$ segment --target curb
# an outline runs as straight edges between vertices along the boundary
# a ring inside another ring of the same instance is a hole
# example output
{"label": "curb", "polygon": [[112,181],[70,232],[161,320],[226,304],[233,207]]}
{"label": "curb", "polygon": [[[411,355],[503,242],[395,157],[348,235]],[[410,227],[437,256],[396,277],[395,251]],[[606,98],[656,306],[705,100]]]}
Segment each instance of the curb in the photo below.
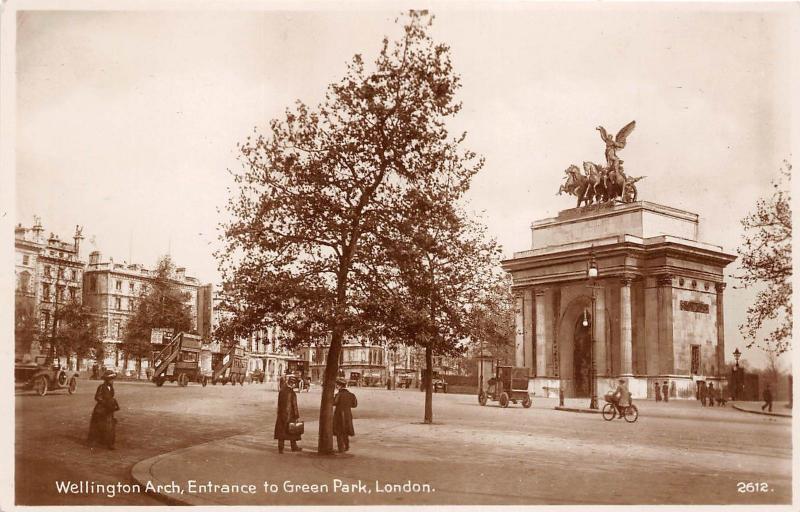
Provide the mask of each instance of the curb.
{"label": "curb", "polygon": [[775,412],[771,412],[757,411],[744,408],[740,407],[735,404],[732,404],[732,407],[737,410],[744,412],[761,415],[770,416],[775,416],[780,417],[791,418],[794,417],[790,414],[779,413]]}
{"label": "curb", "polygon": [[589,409],[576,408],[556,406],[554,409],[559,411],[570,412],[582,413],[599,414],[602,412],[598,409],[597,410]]}
{"label": "curb", "polygon": [[[141,461],[135,464],[131,469],[131,477],[134,482],[146,488],[148,482],[158,483],[151,471],[152,467],[164,459],[179,455],[184,452],[198,447],[218,442],[229,438],[222,438],[161,454]],[[178,497],[179,495],[158,492],[146,491],[145,493],[171,506],[181,506],[185,505],[196,506],[210,505],[205,501],[192,499],[191,495],[188,497]],[[230,437],[236,437],[243,434],[238,434]]]}

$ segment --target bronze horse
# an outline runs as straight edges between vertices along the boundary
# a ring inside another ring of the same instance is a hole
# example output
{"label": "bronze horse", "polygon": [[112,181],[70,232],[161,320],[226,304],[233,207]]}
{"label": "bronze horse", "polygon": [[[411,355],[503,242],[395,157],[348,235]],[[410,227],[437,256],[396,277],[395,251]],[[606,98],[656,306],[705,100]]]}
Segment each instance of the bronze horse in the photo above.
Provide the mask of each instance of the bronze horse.
{"label": "bronze horse", "polygon": [[580,169],[574,164],[564,171],[567,176],[567,181],[559,187],[558,195],[562,195],[562,192],[566,192],[577,197],[577,203],[576,207],[580,207],[582,202],[588,205],[591,200],[587,197],[587,193],[590,187],[590,178],[580,173]]}

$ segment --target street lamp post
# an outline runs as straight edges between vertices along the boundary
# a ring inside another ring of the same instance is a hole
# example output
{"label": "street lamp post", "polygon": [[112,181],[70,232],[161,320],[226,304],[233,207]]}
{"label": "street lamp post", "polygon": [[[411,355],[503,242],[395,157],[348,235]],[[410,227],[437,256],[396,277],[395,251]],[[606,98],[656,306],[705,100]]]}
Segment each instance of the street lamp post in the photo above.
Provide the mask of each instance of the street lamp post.
{"label": "street lamp post", "polygon": [[596,308],[596,291],[595,280],[598,276],[598,269],[594,256],[592,254],[587,271],[587,276],[589,280],[592,292],[591,299],[592,306],[591,327],[590,358],[590,400],[589,409],[598,409],[598,405],[596,389],[596,374],[595,351],[595,344],[596,338],[595,333],[596,317],[597,313]]}

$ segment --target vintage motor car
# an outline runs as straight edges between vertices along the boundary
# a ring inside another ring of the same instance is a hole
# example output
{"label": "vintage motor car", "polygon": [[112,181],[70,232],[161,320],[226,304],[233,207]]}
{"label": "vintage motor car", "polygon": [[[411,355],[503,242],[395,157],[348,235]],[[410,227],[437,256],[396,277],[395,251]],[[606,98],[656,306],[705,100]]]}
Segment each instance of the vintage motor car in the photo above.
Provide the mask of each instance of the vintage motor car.
{"label": "vintage motor car", "polygon": [[249,381],[253,383],[264,383],[265,379],[265,374],[262,370],[257,368],[250,373],[249,377]]}
{"label": "vintage motor car", "polygon": [[495,366],[495,374],[488,382],[488,389],[479,391],[478,399],[481,406],[485,406],[489,400],[498,401],[500,406],[504,408],[508,406],[510,402],[516,404],[519,400],[524,408],[530,408],[532,404],[532,399],[528,390],[530,377],[528,368],[505,366]]}
{"label": "vintage motor car", "polygon": [[38,356],[33,363],[15,362],[15,386],[25,390],[33,390],[40,396],[44,396],[50,391],[66,389],[68,394],[74,394],[77,389],[78,372],[72,371],[62,367],[58,361],[49,361],[47,356]]}
{"label": "vintage motor car", "polygon": [[[433,371],[433,376],[431,381],[432,387],[432,392],[440,392],[447,393],[447,382],[437,371]],[[423,369],[423,377],[420,383],[420,390],[425,392],[426,373]]]}

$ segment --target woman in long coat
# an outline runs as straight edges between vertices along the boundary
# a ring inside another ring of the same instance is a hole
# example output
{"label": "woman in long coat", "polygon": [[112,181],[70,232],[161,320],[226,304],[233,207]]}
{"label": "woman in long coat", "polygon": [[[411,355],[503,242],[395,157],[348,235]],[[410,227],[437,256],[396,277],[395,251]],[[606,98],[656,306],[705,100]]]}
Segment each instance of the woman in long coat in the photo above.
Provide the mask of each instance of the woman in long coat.
{"label": "woman in long coat", "polygon": [[280,389],[278,397],[278,403],[277,414],[274,432],[274,439],[278,439],[278,449],[279,453],[283,453],[286,439],[290,441],[292,451],[302,451],[302,448],[298,447],[297,443],[301,438],[301,434],[293,434],[289,433],[289,423],[296,422],[299,418],[299,413],[296,394],[294,390],[287,384],[285,378],[280,378]]}
{"label": "woman in long coat", "polygon": [[334,403],[333,432],[337,439],[338,452],[344,452],[349,450],[349,436],[354,436],[353,418],[351,409],[357,407],[357,401],[356,397],[353,393],[349,392],[344,381],[337,381],[338,391],[334,398]]}
{"label": "woman in long coat", "polygon": [[115,393],[113,385],[113,380],[116,375],[113,371],[109,370],[103,374],[103,383],[99,385],[96,391],[95,398],[96,403],[90,421],[90,427],[87,442],[91,447],[97,443],[104,445],[111,450],[115,449],[115,436],[116,420],[114,417],[114,412],[120,409],[115,397]]}

